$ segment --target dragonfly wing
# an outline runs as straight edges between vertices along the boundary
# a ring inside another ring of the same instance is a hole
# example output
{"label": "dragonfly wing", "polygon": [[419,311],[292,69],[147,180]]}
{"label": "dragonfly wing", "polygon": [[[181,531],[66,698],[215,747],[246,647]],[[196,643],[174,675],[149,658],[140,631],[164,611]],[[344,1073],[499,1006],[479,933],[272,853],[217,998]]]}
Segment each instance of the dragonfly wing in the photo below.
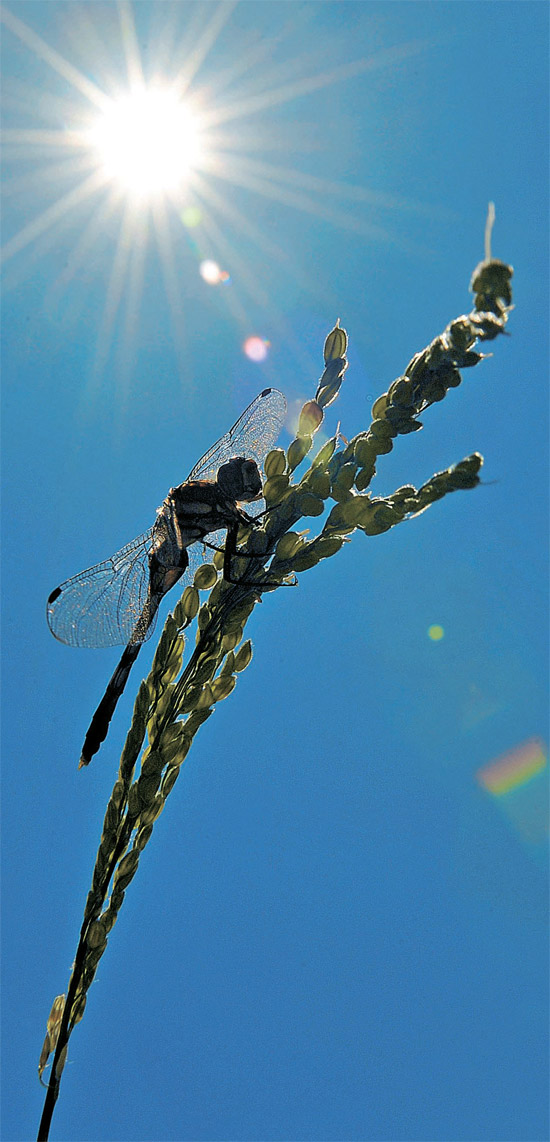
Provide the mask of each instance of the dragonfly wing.
{"label": "dragonfly wing", "polygon": [[282,426],[286,410],[286,400],[281,392],[273,388],[266,388],[250,404],[235,423],[201,458],[189,474],[188,480],[207,479],[215,479],[220,466],[232,457],[241,456],[255,460],[261,471],[265,457],[276,441]]}
{"label": "dragonfly wing", "polygon": [[131,642],[142,642],[151,635],[154,625],[154,619],[146,629],[139,632],[139,638],[135,637],[136,626],[148,602],[149,582],[149,560],[155,528],[153,527],[124,547],[110,558],[86,570],[66,581],[53,591],[47,602],[47,621],[53,635],[62,642],[72,646],[87,647],[105,647]]}
{"label": "dragonfly wing", "polygon": [[[102,647],[133,642],[136,646],[151,635],[160,595],[149,598],[149,557],[153,549],[159,551],[159,543],[166,544],[164,563],[167,567],[178,565],[177,543],[169,530],[164,536],[160,515],[156,524],[108,559],[64,582],[51,593],[47,605],[47,622],[55,638],[69,645],[87,647]],[[233,457],[241,455],[255,460],[261,470],[266,455],[277,439],[284,419],[286,403],[283,393],[268,387],[254,399],[232,427],[208,450],[191,471],[188,480],[215,479],[220,465]],[[205,557],[198,542],[189,548],[190,567],[180,580],[182,586]],[[247,511],[254,515],[263,507],[261,501],[247,505]],[[222,531],[209,538],[222,547],[224,536]]]}
{"label": "dragonfly wing", "polygon": [[185,585],[186,581],[192,584],[194,575],[199,566],[205,563],[210,563],[214,556],[213,546],[223,551],[226,535],[225,530],[220,530],[208,534],[207,538],[209,546],[207,548],[199,539],[188,547],[187,551],[189,562],[184,578],[180,579],[180,583]]}

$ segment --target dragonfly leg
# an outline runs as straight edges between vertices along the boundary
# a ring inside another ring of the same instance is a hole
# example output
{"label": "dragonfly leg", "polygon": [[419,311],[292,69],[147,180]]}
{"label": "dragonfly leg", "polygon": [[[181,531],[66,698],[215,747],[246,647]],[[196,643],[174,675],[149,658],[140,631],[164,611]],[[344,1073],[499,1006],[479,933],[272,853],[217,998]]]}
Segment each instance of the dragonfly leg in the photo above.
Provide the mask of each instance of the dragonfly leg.
{"label": "dragonfly leg", "polygon": [[229,526],[227,530],[227,536],[224,551],[224,563],[223,576],[228,582],[244,586],[250,586],[261,590],[283,586],[292,586],[297,585],[297,579],[292,583],[285,584],[278,581],[266,581],[260,582],[252,580],[247,580],[243,578],[234,578],[231,573],[231,562],[234,557],[240,558],[265,559],[267,553],[250,553],[237,551],[237,536],[240,525],[236,523]]}
{"label": "dragonfly leg", "polygon": [[236,524],[234,537],[230,539],[230,533],[233,529],[228,528],[226,543],[224,548],[220,548],[204,539],[200,541],[202,546],[216,552],[224,554],[224,561],[223,578],[230,583],[245,586],[253,586],[259,589],[297,585],[297,579],[292,583],[283,583],[276,581],[259,582],[242,578],[235,578],[231,570],[231,564],[234,557],[241,559],[259,559],[266,558],[266,553],[242,552],[237,550],[236,537],[240,524]]}

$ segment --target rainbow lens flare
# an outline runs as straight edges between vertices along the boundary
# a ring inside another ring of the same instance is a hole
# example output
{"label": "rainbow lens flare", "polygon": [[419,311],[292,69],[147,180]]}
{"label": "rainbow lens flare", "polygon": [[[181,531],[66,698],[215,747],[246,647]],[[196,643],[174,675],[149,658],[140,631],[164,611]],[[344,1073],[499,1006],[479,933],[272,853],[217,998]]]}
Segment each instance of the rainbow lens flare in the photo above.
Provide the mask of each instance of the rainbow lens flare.
{"label": "rainbow lens flare", "polygon": [[546,869],[548,856],[549,810],[548,781],[549,770],[547,752],[541,739],[533,737],[480,769],[476,775],[478,783],[492,795],[493,801],[528,850],[530,855]]}
{"label": "rainbow lens flare", "polygon": [[543,771],[547,765],[547,755],[541,739],[532,738],[520,746],[503,755],[478,771],[476,775],[478,782],[497,797],[526,784],[535,776]]}

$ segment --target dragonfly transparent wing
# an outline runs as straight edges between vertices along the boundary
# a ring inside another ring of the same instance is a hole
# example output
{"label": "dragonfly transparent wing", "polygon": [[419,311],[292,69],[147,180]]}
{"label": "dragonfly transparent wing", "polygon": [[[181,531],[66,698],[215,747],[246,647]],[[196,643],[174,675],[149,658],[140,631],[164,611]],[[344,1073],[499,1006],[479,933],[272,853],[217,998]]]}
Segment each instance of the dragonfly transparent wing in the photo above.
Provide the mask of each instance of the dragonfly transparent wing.
{"label": "dragonfly transparent wing", "polygon": [[282,393],[272,388],[266,388],[250,404],[235,423],[200,459],[189,474],[188,480],[209,479],[214,480],[221,465],[233,457],[240,456],[255,460],[261,470],[265,457],[277,439],[283,423],[286,410],[286,401]]}
{"label": "dragonfly transparent wing", "polygon": [[[276,442],[283,424],[287,406],[285,397],[280,391],[273,388],[265,388],[250,404],[231,428],[207,451],[194,467],[188,476],[188,480],[207,479],[215,479],[220,466],[233,457],[242,455],[249,459],[254,459],[263,474],[263,463],[267,454]],[[247,514],[254,516],[260,513],[265,507],[263,499],[246,505]],[[218,532],[210,537],[210,542],[219,547],[223,546],[224,532]]]}
{"label": "dragonfly transparent wing", "polygon": [[[63,583],[52,592],[47,602],[47,621],[53,635],[64,644],[81,647],[106,647],[130,642],[137,623],[147,602],[149,582],[149,560],[155,528],[153,527],[122,548],[110,558],[82,572]],[[139,641],[149,638],[155,625],[153,621]]]}

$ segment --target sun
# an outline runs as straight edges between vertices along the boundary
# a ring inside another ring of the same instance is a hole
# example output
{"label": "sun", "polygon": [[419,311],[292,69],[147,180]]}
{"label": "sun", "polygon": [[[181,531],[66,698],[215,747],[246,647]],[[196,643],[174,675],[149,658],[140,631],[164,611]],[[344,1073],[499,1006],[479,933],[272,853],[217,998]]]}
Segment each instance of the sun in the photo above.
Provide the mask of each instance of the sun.
{"label": "sun", "polygon": [[110,101],[87,131],[87,142],[96,154],[99,169],[107,181],[112,181],[129,194],[139,198],[149,198],[174,192],[184,184],[199,161],[201,152],[199,119],[178,95],[169,89],[141,87],[129,94]]}
{"label": "sun", "polygon": [[[418,40],[327,67],[325,35],[319,45],[319,67],[309,70],[317,51],[279,56],[283,46],[302,42],[291,17],[281,38],[250,40],[250,50],[225,52],[222,34],[234,11],[234,2],[199,5],[143,5],[127,0],[108,5],[68,5],[67,37],[82,59],[82,70],[10,9],[0,1],[0,22],[35,58],[26,83],[24,57],[14,55],[13,92],[7,95],[2,134],[13,168],[2,193],[15,204],[9,215],[13,227],[0,253],[4,265],[12,261],[3,289],[15,287],[28,267],[59,240],[63,253],[48,291],[49,306],[81,304],[82,293],[77,287],[69,304],[73,282],[97,269],[105,276],[103,311],[99,320],[93,374],[95,384],[115,351],[117,369],[131,375],[151,255],[158,261],[171,320],[173,341],[184,374],[188,369],[186,291],[182,289],[182,273],[197,272],[209,287],[236,285],[224,291],[224,303],[245,332],[241,341],[251,349],[248,306],[263,306],[273,325],[275,306],[271,291],[271,265],[288,270],[306,291],[319,288],[315,274],[294,264],[281,225],[281,236],[255,217],[252,195],[374,241],[396,241],[385,225],[376,222],[376,210],[401,208],[399,201],[333,177],[334,158],[329,134],[325,159],[329,177],[302,168],[297,157],[315,155],[317,132],[289,116],[276,120],[277,108],[375,68],[390,66],[429,47],[429,41]],[[38,80],[43,63],[50,69],[56,86],[50,87]],[[266,339],[258,335],[255,361],[265,359]],[[151,10],[151,39],[144,39],[144,9]],[[418,207],[403,199],[406,209]],[[4,208],[3,233],[8,232]]]}

